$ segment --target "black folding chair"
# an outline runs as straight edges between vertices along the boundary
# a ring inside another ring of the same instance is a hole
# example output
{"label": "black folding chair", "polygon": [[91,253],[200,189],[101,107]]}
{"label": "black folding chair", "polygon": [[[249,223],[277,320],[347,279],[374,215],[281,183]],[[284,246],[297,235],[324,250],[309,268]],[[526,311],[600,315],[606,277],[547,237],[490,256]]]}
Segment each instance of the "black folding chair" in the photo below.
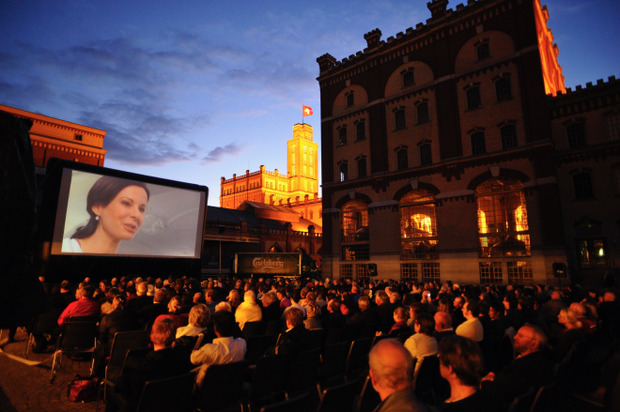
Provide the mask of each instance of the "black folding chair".
{"label": "black folding chair", "polygon": [[237,405],[242,412],[243,408],[243,381],[248,364],[246,361],[209,366],[197,392],[196,409],[202,412],[216,411],[225,408]]}
{"label": "black folding chair", "polygon": [[376,407],[380,404],[381,400],[379,394],[375,390],[372,385],[370,376],[368,375],[364,381],[361,392],[357,400],[356,405],[356,412],[369,412],[374,411]]}
{"label": "black folding chair", "polygon": [[109,379],[118,376],[126,357],[128,351],[136,349],[147,349],[149,344],[149,333],[144,330],[137,330],[135,331],[131,331],[117,332],[114,336],[112,343],[109,359],[105,369],[105,377]]}
{"label": "black folding chair", "polygon": [[181,412],[192,412],[192,396],[193,386],[195,379],[195,372],[191,372],[186,374],[178,376],[156,380],[146,381],[135,412],[166,412],[170,411]]}
{"label": "black folding chair", "polygon": [[247,338],[251,336],[265,335],[266,322],[261,320],[262,321],[254,321],[245,323],[242,331],[243,335]]}
{"label": "black folding chair", "polygon": [[284,399],[287,376],[287,358],[283,356],[277,356],[265,356],[258,359],[255,366],[251,368],[253,374],[250,380],[247,401],[249,411],[256,410],[262,406]]}
{"label": "black folding chair", "polygon": [[97,321],[78,322],[72,321],[68,321],[63,324],[63,330],[58,338],[55,351],[53,356],[50,379],[50,383],[53,383],[58,367],[61,367],[63,356],[67,356],[71,358],[75,358],[90,354],[90,359],[91,365],[90,372],[92,375],[93,361],[93,353],[96,344],[97,328]]}
{"label": "black folding chair", "polygon": [[347,355],[348,355],[350,344],[347,342],[337,342],[339,343],[327,344],[324,348],[321,357],[321,371],[320,376],[321,386],[324,387],[344,382]]}
{"label": "black folding chair", "polygon": [[356,379],[365,375],[368,368],[368,354],[371,348],[372,340],[371,338],[363,338],[352,341],[347,356],[345,373],[347,379]]}
{"label": "black folding chair", "polygon": [[316,412],[344,412],[352,411],[355,403],[356,394],[360,392],[361,380],[352,380],[352,381],[328,388],[323,389],[322,393],[321,393],[319,405]]}

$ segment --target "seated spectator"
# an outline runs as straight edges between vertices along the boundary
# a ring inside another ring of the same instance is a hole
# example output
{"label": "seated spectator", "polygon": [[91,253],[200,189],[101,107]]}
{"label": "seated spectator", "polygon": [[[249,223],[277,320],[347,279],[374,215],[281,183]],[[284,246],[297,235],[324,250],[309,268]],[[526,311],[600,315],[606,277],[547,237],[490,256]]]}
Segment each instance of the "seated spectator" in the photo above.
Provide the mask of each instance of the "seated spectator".
{"label": "seated spectator", "polygon": [[[146,381],[176,376],[189,372],[189,362],[183,358],[182,353],[172,349],[176,329],[173,320],[166,319],[156,320],[151,329],[150,338],[153,345],[153,350],[147,353],[143,359],[137,359],[126,365],[119,382],[114,389],[126,398],[127,406],[125,410],[134,412]],[[106,410],[113,410],[113,405],[106,405]]]}
{"label": "seated spectator", "polygon": [[558,316],[558,321],[564,328],[561,332],[556,344],[553,349],[553,359],[558,362],[565,358],[576,343],[581,342],[585,336],[584,330],[581,323],[578,319],[577,314],[570,309],[562,308]]}
{"label": "seated spectator", "polygon": [[320,309],[316,303],[312,301],[308,301],[305,305],[307,318],[304,321],[305,328],[309,330],[314,329],[322,329],[323,325],[319,317]]}
{"label": "seated spectator", "polygon": [[538,388],[547,384],[553,379],[553,363],[542,353],[547,341],[547,339],[541,329],[532,325],[526,324],[520,328],[514,337],[514,349],[518,356],[511,364],[496,374],[492,372],[486,375],[482,380],[482,387],[493,399],[498,410],[505,410],[510,403],[518,396],[527,392],[531,387]]}
{"label": "seated spectator", "polygon": [[441,311],[437,311],[434,316],[435,324],[435,329],[434,336],[436,340],[439,344],[444,337],[450,336],[455,334],[454,330],[452,326],[452,321],[450,313],[445,312]]}
{"label": "seated spectator", "polygon": [[[388,336],[393,337],[397,337],[401,334],[411,334],[412,330],[407,324],[408,315],[406,310],[403,306],[399,306],[394,309],[393,313],[393,317],[394,323],[391,327],[387,334]],[[380,332],[377,333],[380,334]]]}
{"label": "seated spectator", "polygon": [[231,308],[231,311],[234,313],[239,305],[241,304],[241,299],[240,294],[238,289],[231,289],[226,299],[226,301],[230,304]]}
{"label": "seated spectator", "polygon": [[281,320],[282,312],[275,292],[270,291],[263,294],[261,299],[262,305],[262,319],[267,322],[272,321]]}
{"label": "seated spectator", "polygon": [[223,310],[216,312],[213,316],[214,332],[217,337],[212,342],[201,347],[200,349],[191,351],[190,359],[192,364],[201,366],[196,379],[197,386],[200,387],[209,366],[216,364],[225,364],[244,360],[247,350],[246,341],[241,338],[234,338],[233,335],[235,324],[234,316],[230,311]]}
{"label": "seated spectator", "polygon": [[483,327],[478,317],[479,306],[473,301],[468,301],[463,306],[462,311],[465,321],[458,326],[455,332],[457,335],[465,337],[478,343],[482,341],[484,337]]}
{"label": "seated spectator", "polygon": [[75,295],[77,300],[69,304],[61,314],[57,322],[60,327],[68,320],[75,317],[86,317],[91,316],[98,317],[100,313],[100,306],[98,302],[92,299],[93,291],[92,287],[87,284],[80,284]]}
{"label": "seated spectator", "polygon": [[101,304],[100,311],[101,317],[110,313],[114,310],[113,303],[114,298],[120,294],[120,291],[116,288],[112,287],[107,290],[106,297],[106,301]]}
{"label": "seated spectator", "polygon": [[159,289],[154,292],[153,303],[144,307],[138,311],[138,319],[142,327],[147,327],[151,325],[159,315],[167,313],[167,307],[165,301],[166,293],[163,289]]}
{"label": "seated spectator", "polygon": [[427,356],[432,356],[436,355],[438,351],[436,339],[432,336],[435,330],[435,324],[434,317],[427,313],[422,313],[415,319],[414,326],[415,333],[406,340],[404,345],[411,355],[413,359],[417,359],[414,371],[414,382],[422,363],[422,359]]}
{"label": "seated spectator", "polygon": [[483,359],[478,345],[469,339],[454,334],[445,337],[439,344],[440,375],[450,384],[450,397],[444,401],[440,408],[442,412],[494,411],[484,392],[478,391],[483,365]]}
{"label": "seated spectator", "polygon": [[284,314],[286,326],[286,331],[280,336],[273,352],[277,355],[294,356],[301,352],[310,349],[309,344],[310,339],[309,338],[310,334],[304,325],[304,315],[302,310],[295,307],[289,307]]}
{"label": "seated spectator", "polygon": [[395,411],[402,412],[419,412],[427,410],[415,395],[412,383],[412,367],[413,361],[409,353],[397,339],[383,339],[373,346],[369,354],[369,373],[373,387],[380,396],[381,402],[374,412],[381,412]]}
{"label": "seated spectator", "polygon": [[239,304],[235,312],[235,319],[239,326],[242,332],[246,322],[258,321],[262,320],[262,312],[260,306],[256,302],[256,296],[254,290],[247,290],[244,294],[244,301]]}
{"label": "seated spectator", "polygon": [[171,319],[175,324],[175,329],[187,325],[187,317],[182,316],[181,312],[183,308],[180,296],[174,296],[169,302],[167,306],[169,313],[160,315],[156,319],[156,321],[165,318]]}
{"label": "seated spectator", "polygon": [[193,337],[205,332],[211,320],[211,314],[208,308],[205,304],[196,304],[190,311],[188,321],[188,325],[176,329],[176,340],[184,336]]}

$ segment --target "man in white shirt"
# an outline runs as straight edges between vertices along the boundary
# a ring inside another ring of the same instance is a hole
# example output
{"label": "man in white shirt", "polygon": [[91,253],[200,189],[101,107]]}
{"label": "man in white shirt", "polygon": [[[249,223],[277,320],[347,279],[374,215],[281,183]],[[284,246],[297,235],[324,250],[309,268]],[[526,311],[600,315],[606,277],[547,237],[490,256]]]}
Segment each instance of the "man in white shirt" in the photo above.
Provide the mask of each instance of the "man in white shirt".
{"label": "man in white shirt", "polygon": [[244,360],[247,350],[246,341],[241,338],[232,338],[235,322],[233,313],[226,311],[219,311],[214,314],[213,320],[216,337],[211,344],[206,344],[197,350],[193,350],[190,357],[191,363],[195,365],[202,365],[197,375],[196,383],[199,388],[206,373],[207,368],[212,365],[236,362]]}
{"label": "man in white shirt", "polygon": [[242,331],[246,323],[249,322],[258,321],[262,320],[262,311],[260,307],[256,302],[256,296],[254,291],[249,290],[244,293],[244,300],[237,308],[235,312],[235,319],[239,326]]}
{"label": "man in white shirt", "polygon": [[466,320],[458,326],[455,332],[457,335],[468,338],[478,343],[482,341],[484,337],[483,328],[482,324],[478,318],[479,310],[477,303],[469,301],[463,305],[462,312]]}

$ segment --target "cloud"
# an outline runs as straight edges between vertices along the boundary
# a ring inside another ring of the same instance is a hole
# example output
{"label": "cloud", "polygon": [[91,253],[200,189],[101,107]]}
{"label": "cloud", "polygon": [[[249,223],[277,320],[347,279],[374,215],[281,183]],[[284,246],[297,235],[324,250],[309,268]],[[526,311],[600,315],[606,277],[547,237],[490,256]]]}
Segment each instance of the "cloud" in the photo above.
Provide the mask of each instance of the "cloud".
{"label": "cloud", "polygon": [[222,147],[223,146],[219,146],[212,150],[205,156],[202,158],[203,164],[214,162],[219,162],[225,156],[233,156],[239,154],[243,150],[234,143],[230,143]]}

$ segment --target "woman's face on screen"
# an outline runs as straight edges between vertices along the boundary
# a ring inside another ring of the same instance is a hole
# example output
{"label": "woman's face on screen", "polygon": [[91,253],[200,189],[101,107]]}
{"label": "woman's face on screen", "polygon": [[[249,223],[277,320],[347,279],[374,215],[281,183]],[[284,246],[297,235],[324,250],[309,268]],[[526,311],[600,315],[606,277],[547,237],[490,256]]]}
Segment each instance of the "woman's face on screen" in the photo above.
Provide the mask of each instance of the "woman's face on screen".
{"label": "woman's face on screen", "polygon": [[138,186],[127,186],[119,192],[115,198],[106,206],[97,205],[93,206],[93,212],[99,216],[99,224],[102,230],[109,236],[114,239],[123,240],[131,240],[137,232],[143,221],[147,205],[148,199],[146,191],[142,188]]}

